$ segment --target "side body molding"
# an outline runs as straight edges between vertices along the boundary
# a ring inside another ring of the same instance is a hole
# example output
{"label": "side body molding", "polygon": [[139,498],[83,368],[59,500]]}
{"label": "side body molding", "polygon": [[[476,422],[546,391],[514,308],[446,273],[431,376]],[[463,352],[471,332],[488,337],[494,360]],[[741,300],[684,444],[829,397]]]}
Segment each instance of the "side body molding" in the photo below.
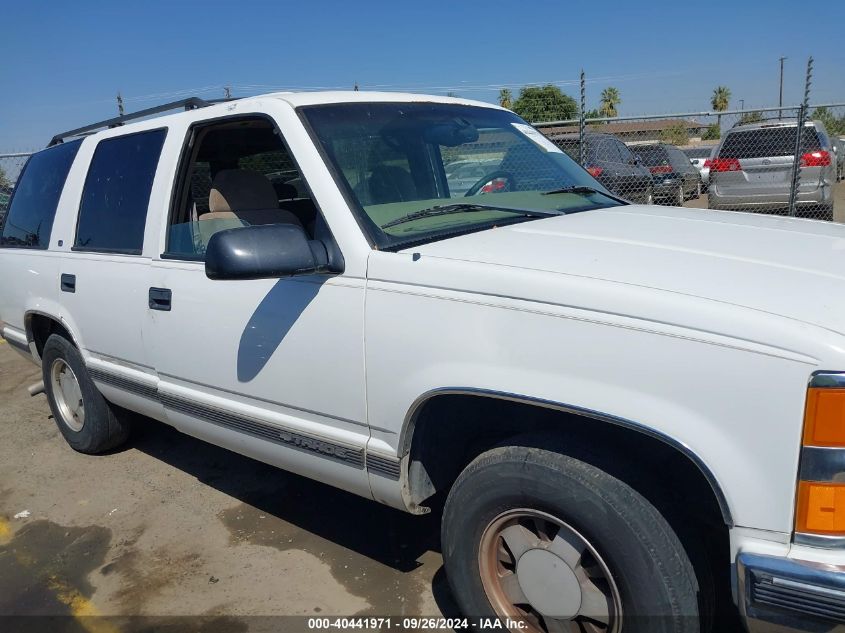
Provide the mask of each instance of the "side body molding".
{"label": "side body molding", "polygon": [[409,408],[404,420],[399,443],[399,458],[403,458],[410,453],[416,422],[425,404],[434,397],[445,395],[466,395],[490,398],[527,404],[593,419],[635,431],[659,440],[681,453],[696,465],[709,484],[717,500],[725,524],[729,527],[733,527],[734,523],[731,512],[721,486],[712,471],[691,448],[669,436],[640,423],[620,417],[593,410],[558,402],[504,392],[476,388],[458,387],[445,387],[431,390],[418,397]]}

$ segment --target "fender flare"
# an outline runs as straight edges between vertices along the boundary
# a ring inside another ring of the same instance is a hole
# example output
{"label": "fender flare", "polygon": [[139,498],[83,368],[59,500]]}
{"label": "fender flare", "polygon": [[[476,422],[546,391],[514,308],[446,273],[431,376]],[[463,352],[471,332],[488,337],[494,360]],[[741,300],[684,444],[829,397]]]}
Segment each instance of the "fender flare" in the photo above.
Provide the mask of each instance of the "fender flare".
{"label": "fender flare", "polygon": [[696,466],[708,483],[717,501],[725,525],[730,528],[734,527],[731,510],[718,479],[703,460],[687,445],[642,423],[595,410],[559,402],[523,395],[479,388],[461,387],[444,387],[430,390],[419,396],[408,409],[403,424],[398,446],[399,450],[398,457],[404,461],[404,457],[410,454],[416,423],[420,413],[426,404],[433,398],[444,395],[465,395],[490,398],[526,404],[590,418],[640,433],[662,442],[683,455]]}

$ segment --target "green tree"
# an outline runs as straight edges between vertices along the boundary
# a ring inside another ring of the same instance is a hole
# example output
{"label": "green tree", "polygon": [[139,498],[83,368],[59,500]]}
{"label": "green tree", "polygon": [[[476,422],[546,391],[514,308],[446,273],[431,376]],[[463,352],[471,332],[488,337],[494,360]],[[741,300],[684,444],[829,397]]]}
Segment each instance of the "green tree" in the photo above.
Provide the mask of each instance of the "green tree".
{"label": "green tree", "polygon": [[[714,111],[718,112],[722,112],[728,109],[731,95],[730,89],[724,86],[717,86],[714,90],[711,99],[711,106]],[[717,117],[717,125],[720,131],[721,127],[721,113]]]}
{"label": "green tree", "polygon": [[826,107],[822,106],[815,109],[810,116],[811,119],[819,121],[823,123],[828,133],[832,136],[838,136],[845,135],[845,113],[842,117],[837,117]]}
{"label": "green tree", "polygon": [[750,111],[752,112],[747,112],[742,115],[739,120],[740,124],[750,123],[754,123],[759,122],[764,120],[763,112],[757,111]]}
{"label": "green tree", "polygon": [[618,89],[614,87],[607,87],[602,92],[599,110],[601,116],[610,118],[618,116],[617,106],[621,103],[621,98]]}
{"label": "green tree", "polygon": [[513,105],[513,99],[512,92],[509,88],[504,88],[499,91],[499,95],[498,100],[501,107],[508,109],[512,109]]}
{"label": "green tree", "polygon": [[684,124],[679,122],[673,124],[662,131],[660,137],[662,142],[678,146],[685,145],[689,143],[689,132],[687,128]]}
{"label": "green tree", "polygon": [[716,124],[710,124],[706,129],[702,136],[702,140],[716,140],[720,139],[720,127]]}
{"label": "green tree", "polygon": [[531,123],[572,119],[578,116],[578,104],[571,96],[565,94],[556,86],[550,84],[541,87],[531,86],[522,88],[517,99],[513,103],[513,111]]}
{"label": "green tree", "polygon": [[11,188],[11,183],[1,165],[0,168],[0,189],[6,190]]}
{"label": "green tree", "polygon": [[584,114],[585,119],[592,119],[601,118],[602,116],[599,110],[597,109],[592,109],[587,111],[586,110],[585,115]]}

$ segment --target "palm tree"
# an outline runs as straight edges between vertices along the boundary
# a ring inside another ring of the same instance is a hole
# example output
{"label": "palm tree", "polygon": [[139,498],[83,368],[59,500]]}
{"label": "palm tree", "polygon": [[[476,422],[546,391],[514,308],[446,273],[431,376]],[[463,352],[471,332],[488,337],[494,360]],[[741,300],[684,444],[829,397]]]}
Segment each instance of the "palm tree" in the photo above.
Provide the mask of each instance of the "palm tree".
{"label": "palm tree", "polygon": [[512,97],[512,93],[510,89],[504,88],[499,91],[499,105],[504,108],[508,109],[512,109],[513,100]]}
{"label": "palm tree", "polygon": [[601,116],[610,118],[618,116],[617,106],[621,103],[621,98],[618,89],[614,87],[607,87],[602,91],[599,112]]}
{"label": "palm tree", "polygon": [[[721,112],[728,109],[731,95],[730,89],[724,86],[719,86],[714,89],[711,99],[711,106],[714,111]],[[717,128],[721,130],[721,113],[717,117]]]}

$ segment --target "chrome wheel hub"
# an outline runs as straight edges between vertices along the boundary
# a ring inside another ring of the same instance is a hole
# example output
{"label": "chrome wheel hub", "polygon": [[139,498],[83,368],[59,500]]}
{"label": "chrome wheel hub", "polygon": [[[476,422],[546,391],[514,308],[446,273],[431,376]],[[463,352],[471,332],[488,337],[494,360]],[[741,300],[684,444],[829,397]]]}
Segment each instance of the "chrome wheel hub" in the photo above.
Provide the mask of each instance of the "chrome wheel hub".
{"label": "chrome wheel hub", "polygon": [[63,424],[75,432],[79,432],[83,428],[85,420],[84,404],[78,379],[70,366],[62,359],[55,359],[50,369],[50,377],[53,396],[57,406],[59,416]]}
{"label": "chrome wheel hub", "polygon": [[483,532],[479,550],[479,564],[483,588],[499,618],[522,619],[531,630],[546,633],[561,631],[601,633],[608,632],[618,633],[621,628],[621,601],[618,589],[608,568],[595,549],[582,535],[562,521],[546,513],[531,509],[517,509],[498,515]]}

